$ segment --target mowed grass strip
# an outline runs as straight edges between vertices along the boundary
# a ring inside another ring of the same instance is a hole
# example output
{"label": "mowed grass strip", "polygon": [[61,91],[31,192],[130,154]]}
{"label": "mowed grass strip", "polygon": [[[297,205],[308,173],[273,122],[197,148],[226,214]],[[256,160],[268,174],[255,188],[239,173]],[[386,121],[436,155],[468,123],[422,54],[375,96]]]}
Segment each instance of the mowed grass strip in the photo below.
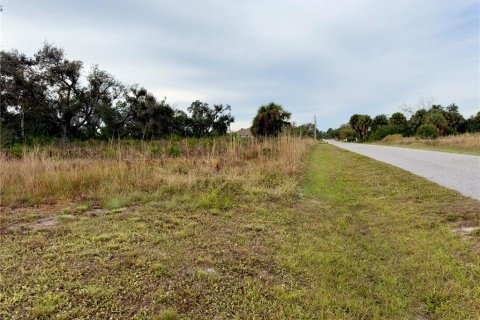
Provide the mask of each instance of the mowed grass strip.
{"label": "mowed grass strip", "polygon": [[292,273],[301,275],[306,287],[300,300],[318,319],[478,319],[480,312],[480,262],[478,244],[480,238],[477,234],[465,239],[451,231],[458,226],[471,225],[480,226],[480,203],[399,169],[329,145],[321,145],[315,150],[310,159],[304,189],[307,196],[284,238],[281,259]]}

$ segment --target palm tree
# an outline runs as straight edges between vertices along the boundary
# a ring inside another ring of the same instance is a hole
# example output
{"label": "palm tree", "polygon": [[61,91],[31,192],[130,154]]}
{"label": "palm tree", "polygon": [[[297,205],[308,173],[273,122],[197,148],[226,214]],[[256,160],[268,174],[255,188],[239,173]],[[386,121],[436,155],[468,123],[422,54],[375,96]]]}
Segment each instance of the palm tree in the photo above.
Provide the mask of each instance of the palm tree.
{"label": "palm tree", "polygon": [[282,131],[283,127],[291,125],[288,121],[291,116],[290,112],[284,110],[283,107],[272,102],[270,104],[261,106],[258,111],[257,114],[253,120],[252,128],[251,130],[253,135],[257,137],[276,136]]}
{"label": "palm tree", "polygon": [[354,129],[357,134],[357,138],[360,139],[364,140],[367,138],[368,132],[370,128],[372,125],[372,119],[367,115],[353,114],[349,120],[349,124],[352,129]]}

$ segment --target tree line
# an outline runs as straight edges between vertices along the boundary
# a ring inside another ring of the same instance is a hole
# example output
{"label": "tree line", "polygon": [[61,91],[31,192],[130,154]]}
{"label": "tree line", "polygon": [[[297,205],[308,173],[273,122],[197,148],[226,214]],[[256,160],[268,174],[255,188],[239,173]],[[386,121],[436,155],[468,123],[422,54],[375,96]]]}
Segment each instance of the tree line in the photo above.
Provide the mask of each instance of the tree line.
{"label": "tree line", "polygon": [[221,104],[211,105],[197,100],[191,103],[186,112],[176,109],[166,102],[166,98],[159,100],[145,88],[137,85],[124,85],[113,76],[95,65],[85,74],[82,61],[66,59],[64,50],[47,43],[37,53],[30,57],[16,50],[0,52],[1,65],[0,76],[0,145],[7,145],[60,138],[64,141],[74,139],[102,139],[113,138],[155,139],[171,135],[200,137],[226,134],[234,118],[231,114],[231,106]]}
{"label": "tree line", "polygon": [[341,140],[356,141],[376,141],[381,140],[389,135],[396,134],[400,134],[405,137],[410,136],[417,136],[423,138],[429,138],[433,139],[440,136],[459,134],[469,132],[480,132],[480,112],[466,119],[459,111],[459,107],[454,103],[446,107],[439,105],[433,105],[429,108],[423,108],[411,113],[409,118],[400,112],[394,113],[389,117],[383,113],[372,118],[368,115],[362,114],[355,114],[351,116],[349,122],[336,129],[330,128],[321,135],[326,138],[337,138]]}

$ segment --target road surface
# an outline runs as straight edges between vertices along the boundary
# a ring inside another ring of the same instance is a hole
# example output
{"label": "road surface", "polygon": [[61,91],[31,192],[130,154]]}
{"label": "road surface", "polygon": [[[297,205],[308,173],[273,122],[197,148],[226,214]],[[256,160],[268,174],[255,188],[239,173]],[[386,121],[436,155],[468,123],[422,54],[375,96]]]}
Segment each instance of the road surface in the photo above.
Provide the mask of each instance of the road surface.
{"label": "road surface", "polygon": [[329,143],[338,147],[367,156],[376,160],[390,164],[398,167],[446,187],[457,191],[467,196],[480,200],[480,156],[421,150],[416,149],[365,144],[351,143],[346,143],[330,140],[325,140]]}

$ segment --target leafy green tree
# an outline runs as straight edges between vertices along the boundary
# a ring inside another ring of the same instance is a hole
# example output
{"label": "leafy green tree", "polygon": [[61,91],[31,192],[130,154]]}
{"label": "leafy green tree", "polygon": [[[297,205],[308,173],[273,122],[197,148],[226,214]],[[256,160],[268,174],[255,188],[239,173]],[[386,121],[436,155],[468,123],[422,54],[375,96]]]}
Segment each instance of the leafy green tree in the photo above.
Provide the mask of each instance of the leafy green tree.
{"label": "leafy green tree", "polygon": [[407,124],[407,120],[405,116],[401,113],[399,112],[393,113],[389,120],[389,124],[393,126],[404,126]]}
{"label": "leafy green tree", "polygon": [[[118,138],[127,136],[126,124],[130,116],[131,110],[128,104],[125,100],[121,100],[116,102],[115,107],[111,107],[107,105],[100,105],[97,110],[99,117],[101,118],[102,124],[100,127],[100,131],[99,136],[105,138],[118,137]],[[92,138],[91,136],[87,138]]]}
{"label": "leafy green tree", "polygon": [[175,110],[174,116],[173,120],[172,133],[173,134],[181,136],[192,136],[193,134],[191,131],[191,126],[190,124],[191,120],[185,112],[181,110]]}
{"label": "leafy green tree", "polygon": [[477,114],[470,117],[467,121],[466,130],[469,132],[480,132],[480,112],[477,113]]}
{"label": "leafy green tree", "polygon": [[348,125],[343,125],[339,127],[338,138],[342,141],[346,140],[346,141],[350,142],[351,141],[355,141],[357,134],[357,132],[352,128]]}
{"label": "leafy green tree", "polygon": [[[105,71],[101,70],[95,64],[87,78],[87,87],[84,88],[81,97],[81,103],[84,104],[83,110],[86,112],[83,115],[85,122],[83,128],[86,138],[96,137],[102,128],[110,124],[111,117],[115,112],[115,107],[114,102],[119,100],[125,93],[124,85],[119,82],[111,75]],[[115,128],[105,128],[104,132],[115,131]]]}
{"label": "leafy green tree", "polygon": [[222,104],[213,106],[211,109],[208,104],[198,100],[193,102],[187,110],[191,113],[190,127],[191,125],[191,131],[194,136],[199,137],[211,135],[223,135],[227,133],[230,126],[234,121],[234,117],[230,113],[232,107],[228,105],[224,106]]}
{"label": "leafy green tree", "polygon": [[322,134],[322,138],[327,139],[339,138],[339,129],[328,128],[326,132]]}
{"label": "leafy green tree", "polygon": [[379,115],[375,116],[372,122],[372,130],[376,130],[379,127],[388,125],[389,123],[387,116],[384,114]]}
{"label": "leafy green tree", "polygon": [[198,100],[193,102],[192,102],[191,106],[187,109],[191,114],[191,123],[192,131],[193,135],[197,137],[206,136],[209,132],[211,128],[213,121],[214,121],[213,116],[208,104]]}
{"label": "leafy green tree", "polygon": [[461,132],[465,132],[466,128],[466,121],[464,117],[459,113],[458,109],[459,109],[457,105],[453,104],[452,104],[448,106],[447,106],[443,114],[447,122],[447,128],[449,131],[449,133],[453,133],[453,134]]}
{"label": "leafy green tree", "polygon": [[434,126],[437,130],[440,135],[442,135],[447,127],[448,125],[447,121],[443,115],[441,109],[436,109],[432,108],[426,115],[424,119],[425,124],[429,124]]}
{"label": "leafy green tree", "polygon": [[392,135],[399,135],[397,134],[405,135],[407,132],[406,120],[402,113],[394,113],[389,121],[386,115],[380,115],[375,117],[372,125],[372,129],[369,135],[369,141],[377,141],[381,140],[387,136]]}
{"label": "leafy green tree", "polygon": [[214,105],[212,112],[213,114],[213,118],[212,129],[210,133],[214,135],[225,135],[228,131],[232,122],[234,122],[234,118],[231,114],[231,106],[229,105],[224,106],[221,104],[217,105]]}
{"label": "leafy green tree", "polygon": [[457,113],[459,112],[459,107],[454,103],[446,107],[446,111],[448,112]]}
{"label": "leafy green tree", "polygon": [[444,109],[445,108],[441,105],[432,105],[431,110],[443,111]]}
{"label": "leafy green tree", "polygon": [[316,127],[314,123],[306,123],[308,124],[303,124],[299,126],[294,126],[292,129],[293,134],[304,137],[308,137],[313,138],[315,135],[315,129],[316,131],[316,135],[319,139],[322,136],[321,133]]}
{"label": "leafy green tree", "polygon": [[411,132],[414,133],[415,133],[420,126],[424,123],[424,119],[427,112],[427,110],[425,109],[419,109],[412,115],[408,122],[408,126]]}
{"label": "leafy green tree", "polygon": [[289,126],[290,124],[289,120],[291,116],[290,112],[284,110],[282,106],[279,105],[272,102],[267,105],[263,105],[258,109],[257,114],[253,120],[252,126],[251,130],[253,135],[257,137],[276,136],[280,133],[285,126]]}
{"label": "leafy green tree", "polygon": [[46,135],[55,130],[55,125],[47,112],[45,100],[45,87],[40,76],[37,71],[35,60],[13,50],[14,51],[1,53],[2,68],[0,70],[0,81],[2,96],[0,100],[0,105],[3,125],[4,127],[7,117],[11,122],[5,126],[11,129],[13,140],[17,136],[22,142],[26,141],[27,135]]}
{"label": "leafy green tree", "polygon": [[169,134],[173,125],[175,112],[166,102],[166,98],[158,102],[154,95],[150,93],[144,88],[132,87],[130,90],[130,94],[125,98],[130,110],[127,125],[127,131],[131,137],[142,139],[155,139]]}
{"label": "leafy green tree", "polygon": [[66,141],[69,135],[74,135],[76,130],[81,126],[86,123],[86,113],[83,109],[84,105],[80,101],[82,93],[81,80],[81,71],[84,64],[80,61],[71,61],[66,59],[63,50],[54,47],[49,44],[45,44],[43,48],[35,55],[36,61],[42,78],[44,82],[48,87],[47,94],[47,100],[50,105],[55,111],[54,115],[61,129],[62,140]]}

